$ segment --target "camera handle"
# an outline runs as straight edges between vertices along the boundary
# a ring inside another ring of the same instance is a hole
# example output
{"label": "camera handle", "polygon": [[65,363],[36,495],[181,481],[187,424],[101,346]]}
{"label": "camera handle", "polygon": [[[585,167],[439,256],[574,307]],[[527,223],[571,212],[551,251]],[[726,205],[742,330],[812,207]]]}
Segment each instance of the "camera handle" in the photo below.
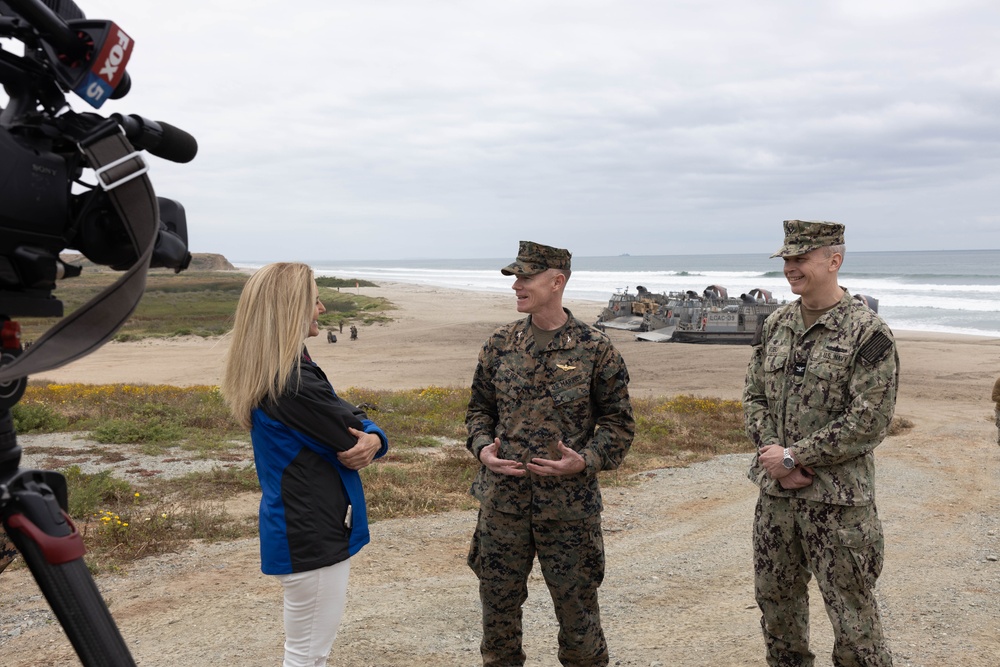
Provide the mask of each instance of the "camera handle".
{"label": "camera handle", "polygon": [[18,549],[85,667],[118,667],[135,666],[134,661],[83,559],[84,548],[81,536],[66,513],[67,505],[66,483],[64,477],[56,472],[19,469],[20,448],[17,444],[10,410],[5,407],[0,413],[0,516],[7,535]]}

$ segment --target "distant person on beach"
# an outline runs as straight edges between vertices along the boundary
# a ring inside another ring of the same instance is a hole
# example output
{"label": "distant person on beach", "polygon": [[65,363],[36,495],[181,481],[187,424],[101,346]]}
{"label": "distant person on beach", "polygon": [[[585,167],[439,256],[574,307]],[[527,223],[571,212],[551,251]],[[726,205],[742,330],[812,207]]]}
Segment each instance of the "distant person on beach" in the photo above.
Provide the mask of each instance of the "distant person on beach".
{"label": "distant person on beach", "polygon": [[469,450],[482,464],[470,491],[481,503],[467,562],[479,579],[483,619],[482,656],[484,667],[523,665],[527,657],[522,649],[522,606],[527,597],[527,582],[536,554],[560,625],[558,658],[563,665],[608,666],[609,654],[601,623],[597,591],[603,579],[605,562],[601,522],[602,504],[597,472],[618,468],[630,447],[635,427],[628,391],[629,376],[623,359],[605,335],[576,318],[562,306],[563,292],[570,276],[571,256],[567,250],[521,241],[516,261],[500,271],[513,277],[518,311],[529,316],[496,330],[482,348],[473,380],[466,420]]}
{"label": "distant person on beach", "polygon": [[351,557],[370,541],[365,501],[358,471],[386,453],[389,445],[384,433],[359,409],[340,398],[304,346],[305,338],[319,335],[318,316],[326,310],[320,300],[311,268],[301,263],[275,263],[259,269],[247,281],[238,304],[221,389],[226,402],[239,424],[250,430],[257,473],[262,491],[259,520],[262,572],[275,576],[284,588],[285,667],[325,666],[344,611]]}
{"label": "distant person on beach", "polygon": [[357,340],[358,336],[358,330],[356,326],[352,325],[350,328],[350,339],[353,340]]}
{"label": "distant person on beach", "polygon": [[332,330],[328,330],[327,335],[327,339],[328,343],[336,343],[337,341],[337,337],[333,332]]}
{"label": "distant person on beach", "polygon": [[783,257],[785,278],[799,299],[778,309],[759,325],[748,369],[743,399],[747,433],[758,449],[748,475],[760,488],[753,528],[755,591],[765,643],[767,664],[772,666],[813,665],[814,655],[808,648],[809,616],[807,584],[814,573],[834,629],[833,666],[889,667],[893,661],[884,639],[874,588],[883,565],[883,534],[875,503],[874,448],[884,439],[893,415],[898,383],[898,357],[892,332],[877,314],[838,285],[838,273],[844,258],[844,226],[832,222],[784,221],[785,243],[772,257]]}
{"label": "distant person on beach", "polygon": [[995,423],[998,429],[997,444],[1000,445],[1000,378],[998,378],[994,385],[992,393],[992,399],[995,404]]}

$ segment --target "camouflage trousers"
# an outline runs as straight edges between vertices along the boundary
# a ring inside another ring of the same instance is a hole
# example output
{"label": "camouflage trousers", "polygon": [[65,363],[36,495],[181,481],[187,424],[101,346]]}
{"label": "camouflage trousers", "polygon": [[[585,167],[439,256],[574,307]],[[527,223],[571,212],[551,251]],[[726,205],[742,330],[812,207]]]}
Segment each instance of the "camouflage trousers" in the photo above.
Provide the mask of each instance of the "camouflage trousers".
{"label": "camouflage trousers", "polygon": [[597,591],[604,578],[604,548],[599,515],[579,521],[540,521],[528,516],[513,515],[481,507],[467,562],[479,579],[483,616],[483,635],[481,650],[484,667],[518,667],[524,664],[526,656],[522,649],[522,606],[528,597],[527,582],[536,555],[552,599],[560,629],[558,635],[558,657],[562,665],[577,667],[602,667],[608,665],[609,655],[601,624]]}
{"label": "camouflage trousers", "polygon": [[814,573],[833,629],[834,641],[832,660],[834,667],[888,667],[892,665],[892,657],[885,643],[874,588],[883,564],[883,534],[875,505],[844,506],[773,496],[761,492],[755,512],[753,539],[756,600],[762,613],[761,623],[767,652],[767,663],[772,667],[812,667],[815,655],[808,648],[809,630],[808,581]]}
{"label": "camouflage trousers", "polygon": [[995,423],[998,429],[997,436],[997,444],[1000,445],[1000,408],[995,409]]}

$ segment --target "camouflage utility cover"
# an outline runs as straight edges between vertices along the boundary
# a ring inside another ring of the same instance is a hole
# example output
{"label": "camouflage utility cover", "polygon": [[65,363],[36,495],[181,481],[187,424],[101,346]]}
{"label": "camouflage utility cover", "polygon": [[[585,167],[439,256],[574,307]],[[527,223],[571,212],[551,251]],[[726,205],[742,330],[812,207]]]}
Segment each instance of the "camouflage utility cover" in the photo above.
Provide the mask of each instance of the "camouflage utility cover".
{"label": "camouflage utility cover", "polygon": [[838,304],[822,315],[806,333],[798,300],[777,310],[765,321],[760,342],[755,340],[743,396],[746,432],[757,447],[773,444],[794,448],[797,463],[815,469],[814,483],[800,490],[784,490],[754,458],[748,476],[768,494],[843,505],[867,504],[874,501],[874,449],[884,438],[893,415],[898,383],[898,356],[891,330],[879,316],[846,292]]}
{"label": "camouflage utility cover", "polygon": [[473,380],[466,422],[468,433],[467,447],[477,459],[482,448],[500,438],[498,457],[527,463],[533,458],[560,459],[556,444],[561,440],[584,457],[587,469],[575,475],[550,477],[528,473],[522,477],[502,475],[481,466],[470,492],[489,508],[512,514],[530,514],[539,519],[575,520],[599,514],[602,508],[597,472],[619,467],[632,443],[635,426],[628,390],[628,372],[623,360],[606,335],[570,315],[567,324],[543,350],[538,350],[531,333],[530,317],[497,329],[483,346]]}
{"label": "camouflage utility cover", "polygon": [[571,254],[568,250],[544,245],[528,241],[520,241],[518,254],[516,260],[500,270],[503,275],[531,276],[539,274],[548,269],[571,270]]}
{"label": "camouflage utility cover", "polygon": [[771,256],[772,258],[802,255],[819,248],[845,244],[844,236],[845,228],[843,224],[831,222],[819,221],[785,220],[783,224],[785,234],[783,246]]}

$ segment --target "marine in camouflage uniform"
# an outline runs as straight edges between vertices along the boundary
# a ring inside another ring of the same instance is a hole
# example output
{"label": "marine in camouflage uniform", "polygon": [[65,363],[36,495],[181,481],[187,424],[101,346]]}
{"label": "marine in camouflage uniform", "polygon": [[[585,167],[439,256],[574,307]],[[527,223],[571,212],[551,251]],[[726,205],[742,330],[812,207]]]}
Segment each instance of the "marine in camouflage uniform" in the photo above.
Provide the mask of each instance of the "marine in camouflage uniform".
{"label": "marine in camouflage uniform", "polygon": [[[755,589],[769,666],[813,666],[814,654],[809,650],[808,581],[814,573],[834,630],[833,665],[840,667],[860,665],[886,667],[893,661],[885,643],[873,588],[883,565],[883,534],[875,503],[873,450],[884,438],[893,415],[898,381],[898,358],[891,330],[878,315],[836,283],[843,250],[843,225],[786,220],[786,245],[773,256],[785,257],[785,275],[801,298],[770,315],[755,337],[743,398],[747,434],[758,448],[748,475],[760,488],[753,533]],[[827,303],[815,306],[816,295],[826,295]]]}
{"label": "marine in camouflage uniform", "polygon": [[628,374],[624,361],[605,335],[576,318],[560,304],[571,262],[568,251],[521,241],[518,260],[501,271],[517,277],[518,310],[530,316],[496,330],[483,346],[474,376],[467,416],[468,449],[482,464],[470,491],[480,502],[480,511],[467,562],[479,578],[484,630],[481,650],[484,667],[523,665],[521,608],[527,597],[527,580],[536,554],[559,620],[559,660],[564,666],[605,666],[610,659],[601,624],[597,590],[604,576],[604,551],[600,520],[602,505],[597,472],[618,468],[627,453],[634,434],[634,420],[628,393]]}

